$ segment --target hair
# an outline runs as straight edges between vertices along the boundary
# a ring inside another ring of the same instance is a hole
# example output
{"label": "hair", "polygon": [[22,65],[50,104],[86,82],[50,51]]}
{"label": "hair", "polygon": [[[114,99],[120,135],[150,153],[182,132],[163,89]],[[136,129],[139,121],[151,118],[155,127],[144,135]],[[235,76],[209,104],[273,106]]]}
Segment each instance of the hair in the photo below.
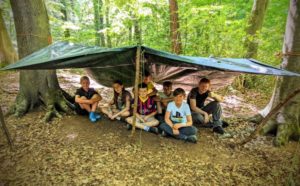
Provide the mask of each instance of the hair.
{"label": "hair", "polygon": [[85,80],[90,81],[88,77],[86,76],[82,76],[80,79],[80,83],[81,83]]}
{"label": "hair", "polygon": [[147,84],[143,83],[140,83],[138,86],[139,90],[141,88],[147,88]]}
{"label": "hair", "polygon": [[199,84],[203,83],[207,83],[210,84],[210,80],[206,78],[202,78],[199,82]]}
{"label": "hair", "polygon": [[[123,82],[120,80],[116,80],[112,83],[114,84],[118,84],[122,86],[123,86],[122,90],[122,100],[125,100],[126,98],[126,96],[124,92],[125,92],[125,87],[123,85]],[[116,104],[117,102],[117,98],[118,100],[119,93],[117,93],[113,88],[114,94],[114,98],[113,96],[114,104],[118,105]]]}
{"label": "hair", "polygon": [[173,93],[173,96],[176,97],[178,95],[183,94],[181,95],[186,95],[184,90],[181,88],[176,88]]}
{"label": "hair", "polygon": [[120,80],[116,80],[112,83],[115,84],[123,85],[123,82]]}
{"label": "hair", "polygon": [[164,82],[163,83],[163,87],[171,87],[172,86],[172,82],[170,81],[166,81]]}
{"label": "hair", "polygon": [[152,75],[151,74],[148,70],[144,70],[144,77],[148,77]]}

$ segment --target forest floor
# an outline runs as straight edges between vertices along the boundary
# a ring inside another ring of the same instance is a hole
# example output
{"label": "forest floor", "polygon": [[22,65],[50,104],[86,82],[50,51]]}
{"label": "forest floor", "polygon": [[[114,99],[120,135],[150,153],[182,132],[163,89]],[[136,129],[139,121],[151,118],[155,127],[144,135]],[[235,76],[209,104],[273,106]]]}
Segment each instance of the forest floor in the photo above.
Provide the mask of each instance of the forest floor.
{"label": "forest floor", "polygon": [[[300,144],[296,142],[289,142],[286,146],[278,148],[272,145],[273,136],[261,136],[240,147],[234,145],[247,136],[255,129],[255,125],[247,122],[245,118],[254,114],[266,104],[269,98],[249,90],[243,94],[238,91],[228,91],[224,90],[220,92],[227,95],[223,104],[224,116],[230,125],[226,130],[230,135],[220,136],[212,133],[211,129],[200,128],[198,134],[199,140],[197,144],[186,143],[171,138],[167,138],[137,130],[134,138],[129,138],[130,132],[126,130],[124,123],[117,121],[110,121],[104,118],[95,124],[90,123],[88,118],[75,115],[66,115],[61,119],[55,119],[49,124],[45,124],[42,119],[45,113],[42,109],[33,111],[20,118],[12,116],[6,117],[5,120],[14,142],[15,150],[11,151],[2,132],[0,136],[0,185],[300,185]],[[18,90],[18,74],[14,72],[0,72],[0,103],[3,110],[7,111],[8,106],[13,104]],[[75,71],[59,70],[58,74],[61,87],[73,93],[78,85],[79,73]],[[104,96],[104,100],[110,99],[111,90],[92,83]]]}

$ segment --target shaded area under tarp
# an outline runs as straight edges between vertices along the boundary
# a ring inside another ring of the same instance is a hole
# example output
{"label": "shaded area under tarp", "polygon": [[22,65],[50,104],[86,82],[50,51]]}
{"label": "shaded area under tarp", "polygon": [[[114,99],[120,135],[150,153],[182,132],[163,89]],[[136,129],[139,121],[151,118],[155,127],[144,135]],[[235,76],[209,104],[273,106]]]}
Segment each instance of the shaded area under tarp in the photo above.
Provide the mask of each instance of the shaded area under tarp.
{"label": "shaded area under tarp", "polygon": [[[101,84],[109,87],[114,79],[122,79],[126,87],[134,84],[135,59],[137,46],[124,47],[120,48],[103,48],[95,46],[87,46],[64,42],[56,42],[22,59],[16,63],[5,67],[1,70],[24,69],[52,69],[75,68],[88,68],[88,72]],[[300,74],[295,73],[267,65],[252,59],[232,58],[209,58],[203,57],[181,56],[143,46],[141,46],[142,56],[142,69],[149,69],[153,74],[154,82],[161,83],[166,80],[171,80],[176,84],[180,84],[190,86],[194,86],[201,77],[208,77],[212,79],[220,79],[219,83],[224,82],[239,73],[244,73],[270,75],[285,76],[300,76]]]}

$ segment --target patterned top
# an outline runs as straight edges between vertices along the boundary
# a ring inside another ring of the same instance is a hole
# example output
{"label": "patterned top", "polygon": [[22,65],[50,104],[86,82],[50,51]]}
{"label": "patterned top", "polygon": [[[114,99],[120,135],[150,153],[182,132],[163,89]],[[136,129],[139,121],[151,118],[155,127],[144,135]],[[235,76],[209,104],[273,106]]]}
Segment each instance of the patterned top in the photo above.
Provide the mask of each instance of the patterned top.
{"label": "patterned top", "polygon": [[137,108],[137,112],[141,115],[148,115],[154,112],[156,112],[156,106],[155,102],[152,97],[148,97],[148,99],[144,100],[144,101],[140,99],[140,96],[138,99]]}

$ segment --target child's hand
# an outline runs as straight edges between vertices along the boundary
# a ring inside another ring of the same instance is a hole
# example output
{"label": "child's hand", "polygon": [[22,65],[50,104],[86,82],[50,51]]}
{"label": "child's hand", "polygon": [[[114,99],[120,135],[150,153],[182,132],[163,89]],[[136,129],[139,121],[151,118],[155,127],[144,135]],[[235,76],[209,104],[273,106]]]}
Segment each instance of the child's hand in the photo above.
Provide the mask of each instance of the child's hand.
{"label": "child's hand", "polygon": [[173,128],[173,134],[175,135],[179,135],[179,130]]}
{"label": "child's hand", "polygon": [[209,121],[209,117],[208,113],[205,112],[204,117],[204,122],[206,125]]}
{"label": "child's hand", "polygon": [[149,118],[150,117],[146,116],[143,118],[144,122],[147,122]]}
{"label": "child's hand", "polygon": [[178,130],[179,129],[181,124],[175,124],[173,127],[173,129]]}

